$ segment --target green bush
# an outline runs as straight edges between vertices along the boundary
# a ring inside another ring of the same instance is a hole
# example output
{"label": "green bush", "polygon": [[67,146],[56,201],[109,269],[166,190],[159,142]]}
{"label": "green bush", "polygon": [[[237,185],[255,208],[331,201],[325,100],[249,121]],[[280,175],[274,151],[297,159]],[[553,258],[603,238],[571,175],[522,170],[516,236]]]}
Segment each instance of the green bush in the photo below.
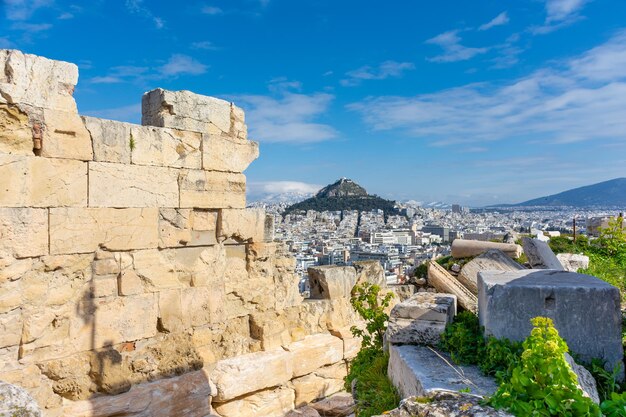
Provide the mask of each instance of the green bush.
{"label": "green bush", "polygon": [[356,414],[360,417],[368,417],[381,414],[398,406],[400,399],[396,389],[389,380],[387,375],[388,355],[383,352],[383,338],[389,316],[384,312],[389,306],[393,293],[381,295],[379,286],[365,283],[354,287],[350,301],[355,310],[365,322],[365,329],[361,329],[354,326],[350,329],[354,335],[362,338],[361,349],[355,358],[350,362],[348,374],[345,379],[345,389],[350,391],[354,382],[357,394],[356,407]]}
{"label": "green bush", "polygon": [[498,381],[509,380],[513,367],[517,364],[523,351],[522,343],[518,342],[512,342],[507,339],[497,339],[493,337],[489,337],[485,345],[483,354],[478,359],[478,364],[481,371],[487,375],[495,376]]}
{"label": "green bush", "polygon": [[609,399],[603,401],[600,407],[603,414],[607,417],[626,417],[626,392],[620,394],[616,393],[612,393]]}
{"label": "green bush", "polygon": [[496,392],[487,402],[497,409],[506,408],[515,415],[520,417],[535,416],[601,416],[600,408],[588,398],[583,396],[582,392],[577,386],[577,378],[566,361],[564,355],[569,349],[554,327],[551,318],[537,317],[531,320],[534,327],[529,337],[522,343],[524,351],[518,364],[512,369],[510,377],[507,381],[503,381]]}
{"label": "green bush", "polygon": [[485,344],[482,331],[479,324],[478,318],[472,313],[467,311],[463,311],[456,316],[453,322],[447,325],[441,337],[440,348],[449,353],[453,361],[460,364],[477,364],[484,351]]}

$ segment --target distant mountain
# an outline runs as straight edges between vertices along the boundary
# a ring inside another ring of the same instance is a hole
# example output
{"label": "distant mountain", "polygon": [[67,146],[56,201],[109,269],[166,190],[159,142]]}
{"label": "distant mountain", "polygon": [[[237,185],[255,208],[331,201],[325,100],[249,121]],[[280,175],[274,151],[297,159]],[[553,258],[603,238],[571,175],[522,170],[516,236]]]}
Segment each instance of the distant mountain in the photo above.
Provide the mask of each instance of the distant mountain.
{"label": "distant mountain", "polygon": [[285,192],[283,193],[265,193],[261,195],[256,195],[251,198],[251,203],[263,203],[272,204],[287,203],[287,205],[291,205],[302,201],[313,196],[313,193],[293,192]]}
{"label": "distant mountain", "polygon": [[596,206],[609,207],[626,207],[626,178],[618,178],[603,182],[573,189],[556,194],[527,201],[512,205],[513,206],[561,206],[584,207]]}
{"label": "distant mountain", "polygon": [[324,211],[356,210],[363,211],[369,211],[377,209],[384,211],[385,215],[400,213],[395,207],[395,202],[373,195],[369,195],[365,189],[350,179],[343,178],[323,188],[316,194],[313,197],[287,207],[284,213],[287,214],[296,211],[305,211],[309,210]]}

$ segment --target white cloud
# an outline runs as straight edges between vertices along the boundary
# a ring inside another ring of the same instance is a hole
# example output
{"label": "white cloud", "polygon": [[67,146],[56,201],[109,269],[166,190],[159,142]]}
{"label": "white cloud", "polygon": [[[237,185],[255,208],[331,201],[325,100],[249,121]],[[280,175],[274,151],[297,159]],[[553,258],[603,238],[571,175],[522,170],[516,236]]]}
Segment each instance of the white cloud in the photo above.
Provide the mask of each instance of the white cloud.
{"label": "white cloud", "polygon": [[213,6],[204,6],[201,8],[201,12],[204,14],[211,15],[218,15],[223,13],[223,11],[221,8]]}
{"label": "white cloud", "polygon": [[381,80],[393,77],[394,78],[398,78],[402,76],[405,71],[414,69],[415,68],[414,64],[406,62],[386,61],[375,68],[368,66],[364,66],[355,70],[347,72],[346,74],[348,78],[340,80],[340,83],[345,86],[355,86],[360,84],[364,80]]}
{"label": "white cloud", "polygon": [[194,42],[191,44],[191,48],[193,49],[208,50],[218,50],[219,48],[209,41],[197,41],[199,42]]}
{"label": "white cloud", "polygon": [[252,182],[247,185],[256,192],[270,193],[274,194],[291,193],[306,194],[315,193],[321,189],[321,185],[295,181],[269,181],[265,182]]}
{"label": "white cloud", "polygon": [[552,143],[567,143],[592,140],[602,143],[607,143],[626,140],[626,118],[624,114],[626,101],[626,30],[618,33],[609,41],[575,58],[548,66],[521,78],[500,84],[488,83],[472,84],[413,97],[382,96],[370,98],[348,106],[353,110],[360,112],[368,125],[377,130],[402,129],[419,138],[429,139],[434,144],[443,146],[457,144],[501,140],[517,140],[525,142],[537,139],[539,144]]}
{"label": "white cloud", "polygon": [[15,30],[24,31],[30,33],[34,33],[41,32],[51,29],[52,25],[48,23],[38,23],[40,24],[21,22],[17,22],[11,25],[11,29]]}
{"label": "white cloud", "polygon": [[487,30],[496,26],[500,26],[509,23],[509,18],[507,13],[506,11],[501,13],[490,21],[489,22],[482,25],[478,28],[479,31],[483,31]]}
{"label": "white cloud", "polygon": [[18,21],[22,21],[30,19],[37,10],[41,8],[51,6],[54,2],[51,0],[3,0],[7,20]]}
{"label": "white cloud", "polygon": [[107,75],[93,77],[88,81],[95,84],[104,84],[119,83],[133,81],[140,77],[151,78],[154,77],[149,75],[150,68],[141,66],[117,66],[111,68]]}
{"label": "white cloud", "polygon": [[546,17],[543,25],[530,27],[530,32],[534,34],[546,34],[567,26],[581,19],[579,12],[590,0],[545,0]]}
{"label": "white cloud", "polygon": [[13,43],[6,37],[0,37],[0,49],[9,49],[13,47]]}
{"label": "white cloud", "polygon": [[326,112],[335,96],[325,93],[304,94],[292,92],[289,88],[298,87],[299,83],[289,82],[283,80],[270,85],[271,96],[255,95],[240,95],[232,98],[246,110],[247,122],[250,127],[250,136],[254,139],[266,142],[297,143],[313,143],[332,139],[337,137],[338,133],[332,126],[315,121]]}
{"label": "white cloud", "polygon": [[59,20],[69,20],[74,18],[75,17],[74,14],[67,12],[62,12],[58,17]]}
{"label": "white cloud", "polygon": [[126,0],[125,4],[128,11],[143,17],[149,20],[151,20],[157,29],[162,29],[165,25],[165,21],[160,17],[154,15],[151,10],[144,5],[144,0]]}
{"label": "white cloud", "polygon": [[90,83],[95,84],[105,84],[120,83],[124,81],[122,78],[114,76],[100,76],[92,77],[89,81]]}
{"label": "white cloud", "polygon": [[468,60],[477,55],[486,53],[489,49],[485,47],[480,48],[466,47],[460,44],[461,39],[458,35],[459,30],[454,30],[442,33],[426,41],[425,43],[439,46],[444,50],[443,54],[427,59],[432,62],[452,62]]}
{"label": "white cloud", "polygon": [[195,75],[199,75],[205,73],[209,67],[189,56],[181,54],[175,54],[170,57],[167,63],[160,67],[159,72],[165,76],[176,76],[184,74]]}

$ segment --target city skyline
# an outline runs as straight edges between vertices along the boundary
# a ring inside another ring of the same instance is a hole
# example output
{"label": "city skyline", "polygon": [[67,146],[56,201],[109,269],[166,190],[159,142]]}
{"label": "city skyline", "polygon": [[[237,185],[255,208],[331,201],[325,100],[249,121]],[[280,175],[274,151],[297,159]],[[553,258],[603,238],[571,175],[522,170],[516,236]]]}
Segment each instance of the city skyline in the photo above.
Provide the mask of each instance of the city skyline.
{"label": "city skyline", "polygon": [[62,0],[4,1],[0,46],[78,63],[81,75],[75,94],[81,114],[140,123],[140,94],[153,88],[184,89],[230,100],[245,108],[251,139],[260,141],[262,157],[247,170],[250,192],[313,192],[340,177],[352,178],[372,193],[389,199],[455,202],[475,206],[522,201],[626,175],[626,110],[626,4],[619,1],[552,0],[528,2],[488,1],[469,6],[458,0],[419,5],[404,0],[381,6],[373,2],[289,2],[282,0],[195,1],[174,7],[167,1],[96,1],[86,5]]}

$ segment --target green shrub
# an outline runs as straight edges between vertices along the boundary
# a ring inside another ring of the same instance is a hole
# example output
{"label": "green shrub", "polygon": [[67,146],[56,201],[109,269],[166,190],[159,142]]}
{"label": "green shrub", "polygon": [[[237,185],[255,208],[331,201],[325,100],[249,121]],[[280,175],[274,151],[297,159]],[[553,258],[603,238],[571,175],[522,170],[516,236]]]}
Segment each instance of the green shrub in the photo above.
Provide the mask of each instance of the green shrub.
{"label": "green shrub", "polygon": [[602,402],[600,407],[603,414],[607,417],[626,417],[626,392],[620,394],[616,393],[612,393],[609,399]]}
{"label": "green shrub", "polygon": [[512,370],[519,360],[523,351],[522,343],[518,342],[512,342],[507,339],[497,339],[493,337],[489,337],[485,345],[483,354],[479,357],[478,364],[482,372],[488,375],[495,376],[498,381],[502,381],[510,379]]}
{"label": "green shrub", "polygon": [[449,353],[453,361],[460,364],[477,364],[484,351],[485,345],[483,334],[479,324],[478,318],[472,313],[467,311],[463,311],[456,316],[453,322],[447,325],[441,337],[440,348]]}
{"label": "green shrub", "polygon": [[522,343],[524,351],[519,362],[512,370],[508,381],[503,381],[494,395],[488,401],[490,405],[496,408],[506,408],[515,415],[520,417],[535,416],[601,416],[600,408],[588,398],[583,396],[582,392],[577,386],[577,378],[567,363],[564,354],[569,350],[564,340],[560,337],[551,320],[543,317],[537,317],[531,320],[534,327],[529,337]]}
{"label": "green shrub", "polygon": [[385,332],[388,319],[385,309],[389,307],[393,294],[389,292],[382,297],[379,286],[368,283],[364,283],[354,287],[350,302],[358,314],[365,322],[365,329],[361,329],[354,326],[350,329],[354,335],[362,338],[361,349],[355,358],[350,362],[348,374],[345,379],[345,389],[350,391],[354,382],[357,394],[356,413],[359,417],[368,417],[381,414],[398,406],[400,399],[396,389],[389,380],[387,375],[388,355],[383,352],[383,336]]}
{"label": "green shrub", "polygon": [[357,285],[353,288],[350,302],[354,309],[365,322],[366,326],[364,330],[354,326],[350,329],[354,336],[362,338],[361,349],[372,347],[382,350],[383,342],[383,337],[386,330],[386,325],[389,318],[385,311],[394,295],[391,291],[382,296],[380,294],[380,287],[376,285],[366,282]]}
{"label": "green shrub", "polygon": [[621,392],[622,390],[617,380],[620,370],[620,364],[616,365],[612,372],[607,371],[604,367],[605,363],[603,360],[595,358],[589,363],[584,363],[585,368],[592,374],[596,382],[600,401],[611,399],[611,394]]}

